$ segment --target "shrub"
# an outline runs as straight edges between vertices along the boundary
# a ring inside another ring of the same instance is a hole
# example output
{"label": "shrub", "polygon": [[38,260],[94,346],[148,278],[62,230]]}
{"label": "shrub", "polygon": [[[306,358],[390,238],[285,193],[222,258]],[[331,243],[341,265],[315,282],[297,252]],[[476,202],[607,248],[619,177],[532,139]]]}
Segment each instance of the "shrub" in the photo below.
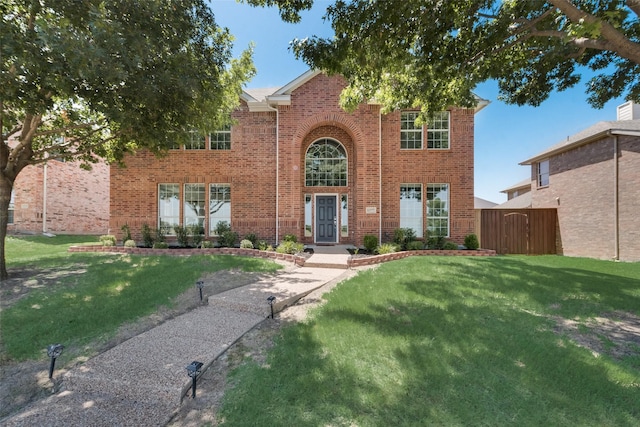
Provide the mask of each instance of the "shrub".
{"label": "shrub", "polygon": [[268,245],[266,249],[266,251],[270,252],[274,252],[274,249],[272,245]]}
{"label": "shrub", "polygon": [[186,228],[179,225],[175,225],[173,228],[176,235],[177,241],[179,246],[182,247],[187,247],[189,244],[189,237],[188,232]]}
{"label": "shrub", "polygon": [[168,248],[168,244],[166,242],[162,241],[158,241],[153,244],[153,248],[156,249],[166,249]]}
{"label": "shrub", "polygon": [[[268,250],[268,249],[270,246],[267,242],[263,240],[259,240],[257,243],[257,247],[258,249],[263,251]],[[273,248],[270,249],[273,250]]]}
{"label": "shrub", "polygon": [[411,228],[398,228],[394,230],[394,235],[393,242],[403,250],[407,249],[407,244],[416,240],[416,235],[415,231]]}
{"label": "shrub", "polygon": [[477,236],[474,234],[470,234],[465,237],[464,241],[464,245],[467,249],[472,250],[477,250],[479,247],[479,242]]}
{"label": "shrub", "polygon": [[136,246],[136,242],[134,240],[130,239],[129,239],[124,242],[124,247],[131,248],[135,248]]}
{"label": "shrub", "polygon": [[121,231],[123,232],[123,242],[125,243],[130,240],[132,240],[131,232],[130,231],[130,227],[126,224],[121,227]]}
{"label": "shrub", "polygon": [[450,241],[446,241],[443,246],[442,249],[445,250],[456,250],[458,249],[458,245],[455,243]]}
{"label": "shrub", "polygon": [[424,243],[420,241],[415,240],[407,243],[406,248],[408,250],[420,250],[424,249]]}
{"label": "shrub", "polygon": [[254,233],[250,233],[246,235],[245,234],[244,240],[247,240],[251,242],[254,248],[255,246],[256,248],[258,241],[258,239],[256,234]]}
{"label": "shrub", "polygon": [[166,227],[161,227],[155,230],[155,242],[165,242],[165,238],[168,230],[168,227],[164,226]]}
{"label": "shrub", "polygon": [[253,243],[249,240],[247,239],[243,239],[240,243],[240,248],[249,249],[253,249],[254,247]]}
{"label": "shrub", "polygon": [[99,237],[99,240],[103,246],[115,246],[116,244],[116,237],[113,235],[103,235]]}
{"label": "shrub", "polygon": [[379,254],[385,254],[398,252],[399,249],[397,245],[392,243],[386,243],[381,245],[377,248],[378,255]]}
{"label": "shrub", "polygon": [[286,234],[283,239],[284,242],[291,242],[296,243],[297,241],[297,236],[293,234]]}
{"label": "shrub", "polygon": [[204,237],[204,228],[199,225],[193,225],[187,227],[187,232],[193,247],[199,247]]}
{"label": "shrub", "polygon": [[217,236],[221,236],[226,232],[231,231],[231,228],[229,223],[225,221],[219,221],[216,225],[214,231],[214,232]]}
{"label": "shrub", "polygon": [[435,237],[430,237],[427,242],[427,245],[428,249],[434,249],[439,250],[443,249],[444,245],[446,242],[446,238],[443,236],[433,236]]}
{"label": "shrub", "polygon": [[239,238],[238,233],[234,232],[229,229],[228,231],[223,232],[223,234],[218,236],[218,243],[223,247],[234,247]]}
{"label": "shrub", "polygon": [[374,235],[366,235],[365,234],[363,243],[366,250],[370,253],[375,253],[378,246],[378,237]]}
{"label": "shrub", "polygon": [[203,240],[201,243],[200,247],[203,249],[207,248],[211,248],[213,247],[213,243],[212,242],[207,240]]}
{"label": "shrub", "polygon": [[276,252],[280,253],[293,254],[299,253],[303,251],[305,246],[301,243],[299,243],[291,241],[284,241],[277,247]]}
{"label": "shrub", "polygon": [[143,242],[144,247],[153,247],[154,241],[152,231],[148,224],[144,223],[142,227],[142,231],[141,231]]}

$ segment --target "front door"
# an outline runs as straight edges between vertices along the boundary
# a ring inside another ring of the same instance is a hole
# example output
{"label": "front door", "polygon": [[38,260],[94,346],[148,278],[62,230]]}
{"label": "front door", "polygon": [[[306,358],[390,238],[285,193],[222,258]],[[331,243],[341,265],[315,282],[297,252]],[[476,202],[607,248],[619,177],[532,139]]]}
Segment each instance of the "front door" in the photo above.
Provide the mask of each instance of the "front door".
{"label": "front door", "polygon": [[315,217],[316,223],[316,243],[337,243],[337,211],[336,207],[337,203],[337,196],[316,196],[316,213]]}

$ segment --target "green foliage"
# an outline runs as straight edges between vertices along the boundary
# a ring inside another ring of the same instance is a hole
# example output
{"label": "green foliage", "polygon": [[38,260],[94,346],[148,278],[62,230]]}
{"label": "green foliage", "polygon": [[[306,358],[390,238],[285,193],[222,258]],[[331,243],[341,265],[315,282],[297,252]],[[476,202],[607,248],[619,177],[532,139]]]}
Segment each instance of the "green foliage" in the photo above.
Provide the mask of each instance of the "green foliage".
{"label": "green foliage", "polygon": [[304,251],[304,245],[301,243],[299,243],[289,240],[285,240],[276,248],[276,252],[280,253],[291,254],[296,254]]}
{"label": "green foliage", "polygon": [[270,245],[264,240],[259,240],[257,243],[256,247],[260,250],[265,251]]}
{"label": "green foliage", "polygon": [[214,229],[214,234],[218,236],[222,236],[225,232],[231,231],[231,227],[229,223],[225,221],[219,221],[216,225]]}
{"label": "green foliage", "polygon": [[113,235],[100,235],[99,240],[103,246],[115,246],[116,244],[116,237]]}
{"label": "green foliage", "polygon": [[196,247],[200,247],[201,243],[204,238],[204,230],[201,226],[197,225],[187,226],[188,233],[191,242],[191,246]]}
{"label": "green foliage", "polygon": [[136,246],[136,242],[134,240],[130,239],[129,239],[125,241],[124,242],[124,247],[131,248],[135,248]]}
{"label": "green foliage", "polygon": [[[585,66],[599,74],[587,83],[588,103],[599,109],[609,100],[625,95],[630,99],[640,102],[640,81],[632,77],[638,74],[640,51],[637,47],[640,6],[622,1],[586,1],[576,2],[506,1],[494,0],[483,2],[468,0],[429,2],[398,0],[373,1],[355,0],[351,1],[337,1],[328,7],[326,17],[339,37],[295,39],[291,44],[293,53],[313,68],[345,76],[349,84],[342,94],[341,105],[351,111],[368,99],[375,99],[383,105],[383,112],[418,106],[422,108],[424,120],[430,112],[442,111],[453,105],[473,108],[478,102],[472,91],[481,82],[497,79],[500,91],[499,98],[508,103],[537,106],[554,91],[561,91],[578,84]],[[294,2],[287,0],[248,0],[251,4],[279,6],[283,19],[294,21],[298,18],[297,12],[308,7],[312,1]]]}
{"label": "green foliage", "polygon": [[154,242],[156,243],[161,242],[165,242],[166,238],[167,231],[166,227],[160,227],[155,230],[155,235]]}
{"label": "green foliage", "polygon": [[368,253],[375,253],[377,249],[378,245],[378,237],[374,235],[365,235],[363,241],[364,246]]}
{"label": "green foliage", "polygon": [[247,249],[254,249],[254,245],[253,244],[250,240],[246,239],[243,239],[240,243],[240,248]]}
{"label": "green foliage", "polygon": [[474,234],[470,234],[466,236],[465,235],[464,244],[464,245],[467,249],[472,250],[477,250],[479,247],[479,242],[477,236]]}
{"label": "green foliage", "polygon": [[213,243],[212,242],[207,240],[203,240],[200,245],[200,246],[202,249],[211,248],[213,247]]}
{"label": "green foliage", "polygon": [[450,241],[446,241],[443,246],[442,249],[445,250],[456,250],[458,249],[458,245],[455,243]]}
{"label": "green foliage", "polygon": [[420,250],[424,249],[425,244],[421,241],[415,240],[407,243],[406,248],[406,250]]}
{"label": "green foliage", "polygon": [[123,242],[125,242],[132,239],[130,228],[128,225],[129,224],[124,224],[121,228],[121,230],[123,234]]}
{"label": "green foliage", "polygon": [[167,243],[163,241],[157,241],[153,244],[153,248],[156,249],[168,249],[168,243]]}
{"label": "green foliage", "polygon": [[394,253],[399,251],[400,249],[396,244],[392,243],[384,243],[386,244],[381,244],[377,249],[377,253],[381,255],[384,254]]}
{"label": "green foliage", "polygon": [[253,245],[255,247],[257,247],[258,239],[257,235],[254,233],[248,233],[244,238],[245,240],[249,240]]}
{"label": "green foliage", "polygon": [[291,242],[296,243],[297,241],[297,236],[293,234],[287,234],[283,237],[283,241],[286,242]]}
{"label": "green foliage", "polygon": [[218,236],[218,243],[223,247],[235,247],[235,246],[238,241],[239,237],[238,233],[230,230],[228,230],[221,233],[223,234]]}
{"label": "green foliage", "polygon": [[154,241],[153,233],[151,228],[150,227],[146,222],[142,226],[141,233],[143,241],[144,247],[149,247],[147,248],[153,247]]}
{"label": "green foliage", "polygon": [[175,233],[178,244],[181,247],[185,247],[189,246],[189,234],[186,228],[179,225],[175,225],[173,228]]}
{"label": "green foliage", "polygon": [[396,228],[394,232],[393,242],[402,250],[406,249],[409,242],[415,241],[416,237],[415,231],[411,228]]}
{"label": "green foliage", "polygon": [[427,248],[430,249],[440,250],[443,249],[446,242],[446,237],[444,236],[432,236],[427,239]]}

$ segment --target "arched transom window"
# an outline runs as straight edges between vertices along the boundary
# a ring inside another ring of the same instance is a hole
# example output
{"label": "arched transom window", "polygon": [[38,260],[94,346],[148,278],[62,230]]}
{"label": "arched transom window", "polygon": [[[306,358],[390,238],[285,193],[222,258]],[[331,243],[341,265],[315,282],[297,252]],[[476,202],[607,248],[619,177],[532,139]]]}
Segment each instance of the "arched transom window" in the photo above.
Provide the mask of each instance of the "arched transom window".
{"label": "arched transom window", "polygon": [[305,186],[347,186],[347,156],[344,147],[338,142],[331,139],[325,138],[312,143],[307,151],[305,158]]}

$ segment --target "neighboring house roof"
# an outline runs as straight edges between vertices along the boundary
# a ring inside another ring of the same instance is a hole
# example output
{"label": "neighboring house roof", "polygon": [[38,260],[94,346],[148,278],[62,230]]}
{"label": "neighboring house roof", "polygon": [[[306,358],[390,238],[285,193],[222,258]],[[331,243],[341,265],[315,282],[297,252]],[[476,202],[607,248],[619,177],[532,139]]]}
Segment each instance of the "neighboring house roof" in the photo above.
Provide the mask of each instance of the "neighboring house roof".
{"label": "neighboring house roof", "polygon": [[556,144],[536,155],[519,163],[521,165],[528,165],[572,149],[606,137],[610,135],[621,135],[640,136],[640,120],[621,120],[619,121],[605,121],[599,122],[592,126],[567,138],[566,140]]}
{"label": "neighboring house roof", "polygon": [[527,178],[515,184],[500,191],[502,193],[506,193],[517,190],[523,188],[529,188],[530,190],[531,184],[531,178]]}
{"label": "neighboring house roof", "polygon": [[497,205],[496,203],[477,197],[474,197],[474,209],[482,209],[491,208]]}
{"label": "neighboring house roof", "polygon": [[[264,111],[272,111],[274,106],[281,105],[291,105],[291,95],[293,91],[306,83],[322,72],[322,71],[310,69],[292,81],[280,88],[252,89],[245,89],[241,95],[241,99],[247,102],[250,110],[255,112]],[[475,111],[477,113],[491,102],[481,98],[475,95],[477,100]],[[374,101],[370,101],[369,104],[378,104]]]}
{"label": "neighboring house roof", "polygon": [[532,204],[531,200],[532,196],[532,192],[527,192],[511,199],[501,204],[497,205],[492,208],[497,209],[518,209],[531,208]]}

